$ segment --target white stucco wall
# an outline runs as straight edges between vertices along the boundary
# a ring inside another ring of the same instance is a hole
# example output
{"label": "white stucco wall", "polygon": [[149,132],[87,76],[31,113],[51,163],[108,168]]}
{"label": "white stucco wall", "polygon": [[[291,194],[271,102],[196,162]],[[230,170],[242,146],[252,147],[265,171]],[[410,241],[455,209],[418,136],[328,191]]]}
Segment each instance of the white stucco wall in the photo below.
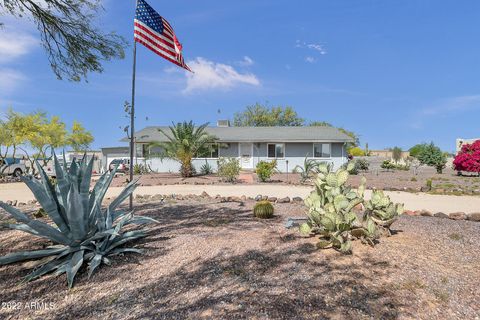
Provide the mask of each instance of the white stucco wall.
{"label": "white stucco wall", "polygon": [[[292,172],[296,165],[303,166],[306,154],[310,158],[313,152],[312,143],[285,143],[285,158],[281,159],[277,159],[277,169],[281,172]],[[145,161],[154,171],[161,172],[167,172],[178,173],[180,169],[180,163],[171,159],[152,158]],[[331,153],[331,157],[327,158],[317,158],[317,160],[332,163],[335,170],[347,162],[346,152],[342,143],[332,143]],[[274,160],[267,157],[267,143],[254,144],[253,159],[253,169],[261,161],[269,161]],[[234,157],[238,158],[238,143],[230,143],[227,148],[219,150],[220,157]],[[208,162],[212,168],[216,171],[217,167],[217,159],[194,159],[192,163],[199,173],[202,165]]]}

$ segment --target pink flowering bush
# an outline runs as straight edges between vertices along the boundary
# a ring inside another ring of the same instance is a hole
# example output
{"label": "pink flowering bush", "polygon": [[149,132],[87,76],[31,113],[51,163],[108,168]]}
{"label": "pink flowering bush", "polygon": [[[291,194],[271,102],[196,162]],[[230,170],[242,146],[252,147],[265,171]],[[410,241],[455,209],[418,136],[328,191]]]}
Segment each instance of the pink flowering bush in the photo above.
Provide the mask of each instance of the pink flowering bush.
{"label": "pink flowering bush", "polygon": [[455,170],[459,171],[476,172],[480,173],[480,140],[476,140],[473,144],[464,144],[461,149],[461,150],[455,158],[453,163]]}

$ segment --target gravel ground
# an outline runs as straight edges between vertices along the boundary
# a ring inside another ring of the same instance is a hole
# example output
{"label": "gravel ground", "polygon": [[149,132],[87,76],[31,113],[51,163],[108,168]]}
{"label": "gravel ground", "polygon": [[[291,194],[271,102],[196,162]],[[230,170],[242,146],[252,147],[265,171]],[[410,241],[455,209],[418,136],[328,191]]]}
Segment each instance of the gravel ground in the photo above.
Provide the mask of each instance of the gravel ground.
{"label": "gravel ground", "polygon": [[[153,228],[151,236],[138,245],[148,249],[146,255],[138,256],[132,254],[114,258],[112,266],[104,266],[88,281],[84,272],[77,278],[75,288],[67,290],[65,277],[47,277],[28,284],[19,283],[27,273],[26,264],[0,267],[0,303],[18,302],[16,310],[3,305],[0,311],[0,319],[356,319],[480,319],[479,260],[478,247],[480,240],[480,223],[421,217],[402,216],[393,226],[395,233],[392,237],[382,239],[374,249],[354,242],[354,254],[345,256],[331,250],[314,250],[315,238],[300,238],[295,230],[286,230],[283,225],[286,217],[303,215],[304,208],[300,205],[276,204],[276,217],[269,220],[253,219],[251,212],[254,202],[236,203],[219,203],[214,200],[196,200],[162,203],[137,203],[138,213],[154,217],[161,222]],[[0,235],[0,255],[14,250],[39,248],[46,244],[43,240],[28,241],[31,237],[16,231],[1,230]],[[32,308],[32,302],[48,304],[49,308]]]}
{"label": "gravel ground", "polygon": [[[408,171],[402,171],[398,170],[388,172],[384,170],[373,170],[366,172],[360,172],[360,174],[355,176],[351,176],[349,182],[352,186],[357,187],[362,176],[367,177],[367,187],[386,190],[400,190],[421,191],[421,187],[425,188],[428,180],[432,180],[432,192],[440,194],[480,194],[480,177],[476,176],[457,176],[454,170],[447,168],[442,174],[438,174],[431,168],[423,166],[415,176],[412,170]],[[190,178],[182,178],[179,174],[161,173],[156,173],[141,176],[137,176],[140,178],[139,184],[143,186],[168,185],[179,184],[204,184],[208,185],[213,184],[228,184],[221,181],[216,175],[198,176]],[[290,174],[280,173],[282,174],[274,174],[269,182],[263,183],[258,182],[254,174],[252,181],[240,180],[236,183],[241,184],[269,185],[272,184],[300,184],[300,178],[299,174],[288,173]],[[123,186],[127,184],[128,176],[120,175],[112,181],[112,186]]]}

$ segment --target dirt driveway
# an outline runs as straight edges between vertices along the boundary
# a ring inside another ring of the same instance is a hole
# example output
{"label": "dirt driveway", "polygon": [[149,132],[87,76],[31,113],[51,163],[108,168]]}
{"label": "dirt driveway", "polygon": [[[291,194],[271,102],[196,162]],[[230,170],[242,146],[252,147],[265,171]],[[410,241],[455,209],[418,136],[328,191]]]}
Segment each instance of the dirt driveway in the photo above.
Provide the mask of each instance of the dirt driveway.
{"label": "dirt driveway", "polygon": [[[191,194],[200,194],[205,191],[212,196],[218,195],[225,196],[239,196],[244,195],[248,197],[254,197],[258,194],[279,197],[288,197],[292,198],[298,196],[303,198],[311,192],[312,187],[308,186],[281,185],[265,184],[258,184],[256,185],[172,185],[150,186],[142,186],[138,187],[135,193],[144,195],[167,194],[178,194],[182,195]],[[463,212],[467,213],[476,212],[480,212],[480,197],[474,196],[434,195],[422,193],[413,193],[393,191],[391,192],[386,192],[394,202],[404,203],[407,210],[428,210],[432,212],[442,212],[446,213],[455,212]],[[0,201],[15,200],[22,202],[26,202],[33,199],[33,195],[23,183],[11,183],[9,184],[0,184]],[[122,187],[111,187],[107,193],[107,197],[112,197],[117,195],[122,189]],[[367,197],[369,197],[369,191],[367,191]]]}

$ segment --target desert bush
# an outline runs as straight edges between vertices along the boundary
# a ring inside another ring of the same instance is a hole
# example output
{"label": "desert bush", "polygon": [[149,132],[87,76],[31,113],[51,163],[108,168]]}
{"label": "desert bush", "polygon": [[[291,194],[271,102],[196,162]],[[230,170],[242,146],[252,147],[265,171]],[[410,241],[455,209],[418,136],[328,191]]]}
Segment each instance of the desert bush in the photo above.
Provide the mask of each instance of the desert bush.
{"label": "desert bush", "polygon": [[229,182],[235,182],[237,179],[239,175],[241,169],[240,164],[238,159],[234,158],[220,158],[218,161],[218,167],[217,172],[218,176],[222,178],[222,180]]}
{"label": "desert bush", "polygon": [[272,160],[271,162],[264,161],[260,161],[257,165],[256,167],[256,171],[255,171],[258,177],[261,182],[265,182],[270,179],[273,174],[276,170],[277,164],[276,160]]}
{"label": "desert bush", "polygon": [[300,175],[300,183],[304,183],[310,180],[318,171],[318,166],[320,163],[318,160],[314,159],[308,159],[307,155],[304,160],[304,162],[303,166],[297,165],[293,170],[294,173],[299,173]]}
{"label": "desert bush", "polygon": [[[365,201],[364,194],[366,179],[362,177],[362,182],[356,192],[346,185],[349,175],[349,171],[354,167],[354,163],[350,163],[346,169],[341,168],[334,173],[325,165],[319,165],[319,172],[315,181],[315,189],[305,200],[308,210],[309,221],[300,226],[301,235],[309,235],[320,234],[320,241],[316,244],[318,248],[333,248],[344,253],[351,253],[353,239],[358,239],[367,244],[374,245],[374,241],[383,233],[376,229],[389,228],[397,215],[403,213],[403,206],[392,204],[389,198],[377,193],[373,195],[369,202]],[[368,206],[360,220],[354,211],[354,208],[360,205]],[[395,212],[390,211],[393,205]]]}
{"label": "desert bush", "polygon": [[370,164],[368,160],[364,159],[357,159],[355,162],[355,167],[360,171],[367,171],[369,170],[369,166]]}
{"label": "desert bush", "polygon": [[393,159],[396,163],[401,160],[402,156],[402,149],[396,146],[392,149],[392,157]]}
{"label": "desert bush", "polygon": [[420,143],[422,144],[418,144],[410,148],[409,151],[411,157],[418,158],[420,154],[425,148],[428,145],[425,143]]}
{"label": "desert bush", "polygon": [[133,169],[133,173],[136,175],[141,175],[151,173],[152,171],[150,167],[144,164],[134,164]]}
{"label": "desert bush", "polygon": [[437,168],[436,169],[437,173],[442,173],[446,165],[447,160],[445,154],[432,142],[431,144],[425,145],[418,156],[419,161],[423,164]]}
{"label": "desert bush", "polygon": [[389,160],[384,160],[381,165],[381,168],[388,170],[387,171],[395,169],[395,164],[393,163]]}
{"label": "desert bush", "polygon": [[365,156],[367,155],[365,151],[359,147],[353,147],[348,150],[348,153],[352,156]]}
{"label": "desert bush", "polygon": [[460,152],[455,156],[453,163],[454,169],[458,171],[475,172],[480,175],[480,139],[471,144],[464,144],[461,148]]}
{"label": "desert bush", "polygon": [[273,217],[274,212],[274,208],[272,204],[268,201],[264,200],[266,201],[260,201],[256,203],[253,210],[254,214],[255,217],[264,219],[268,219]]}
{"label": "desert bush", "polygon": [[408,163],[403,164],[399,163],[395,164],[394,165],[394,169],[404,171],[409,171],[410,169],[410,164]]}
{"label": "desert bush", "polygon": [[433,189],[432,188],[433,183],[432,179],[427,179],[426,182],[426,186],[429,191]]}
{"label": "desert bush", "polygon": [[88,265],[89,278],[102,263],[109,264],[112,256],[127,252],[142,253],[140,249],[123,247],[124,244],[146,236],[146,231],[140,230],[123,231],[123,227],[133,224],[144,224],[156,221],[148,217],[134,216],[132,212],[117,209],[122,202],[129,197],[136,187],[136,181],[129,183],[116,199],[111,202],[107,208],[102,210],[101,205],[108,188],[115,174],[115,170],[102,176],[98,181],[91,192],[89,191],[93,165],[93,159],[87,164],[85,159],[79,163],[73,161],[69,169],[62,167],[55,155],[54,160],[57,184],[54,188],[40,164],[36,163],[42,180],[39,181],[32,177],[22,177],[53,224],[32,219],[17,209],[0,201],[0,207],[14,218],[19,224],[8,224],[9,228],[26,232],[49,240],[54,244],[40,250],[12,253],[0,257],[0,265],[4,265],[29,260],[39,260],[37,266],[25,279],[29,281],[52,272],[57,275],[66,273],[68,286],[72,287],[77,273],[83,265]]}
{"label": "desert bush", "polygon": [[200,173],[203,175],[213,174],[213,169],[211,165],[206,161],[205,160],[205,164],[202,165],[200,169]]}

